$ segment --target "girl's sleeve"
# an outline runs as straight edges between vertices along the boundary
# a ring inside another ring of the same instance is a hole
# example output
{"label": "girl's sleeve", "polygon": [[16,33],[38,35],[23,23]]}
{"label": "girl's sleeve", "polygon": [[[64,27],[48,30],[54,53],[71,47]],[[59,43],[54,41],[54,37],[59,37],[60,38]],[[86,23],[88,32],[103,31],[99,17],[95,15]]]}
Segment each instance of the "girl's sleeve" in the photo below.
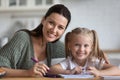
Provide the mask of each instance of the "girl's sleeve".
{"label": "girl's sleeve", "polygon": [[62,68],[66,70],[68,68],[69,62],[68,58],[60,62],[60,64],[62,67]]}

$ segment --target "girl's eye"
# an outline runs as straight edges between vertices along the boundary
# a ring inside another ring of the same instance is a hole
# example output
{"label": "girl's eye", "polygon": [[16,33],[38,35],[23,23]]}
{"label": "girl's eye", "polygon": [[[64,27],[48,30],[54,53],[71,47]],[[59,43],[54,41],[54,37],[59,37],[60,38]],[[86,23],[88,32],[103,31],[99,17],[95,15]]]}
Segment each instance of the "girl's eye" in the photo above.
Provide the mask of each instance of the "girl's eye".
{"label": "girl's eye", "polygon": [[80,46],[80,44],[75,44],[75,46]]}
{"label": "girl's eye", "polygon": [[90,46],[87,44],[83,46],[88,47]]}

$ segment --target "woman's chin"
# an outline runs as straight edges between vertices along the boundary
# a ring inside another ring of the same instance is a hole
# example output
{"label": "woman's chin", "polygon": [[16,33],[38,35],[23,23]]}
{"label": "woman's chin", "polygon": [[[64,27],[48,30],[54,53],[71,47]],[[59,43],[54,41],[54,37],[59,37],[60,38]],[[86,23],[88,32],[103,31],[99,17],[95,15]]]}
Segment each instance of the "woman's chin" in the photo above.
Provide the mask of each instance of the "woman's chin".
{"label": "woman's chin", "polygon": [[48,41],[46,42],[53,42],[57,40],[59,38],[49,38],[49,36],[46,40]]}
{"label": "woman's chin", "polygon": [[56,41],[56,39],[48,39],[47,42],[52,42]]}

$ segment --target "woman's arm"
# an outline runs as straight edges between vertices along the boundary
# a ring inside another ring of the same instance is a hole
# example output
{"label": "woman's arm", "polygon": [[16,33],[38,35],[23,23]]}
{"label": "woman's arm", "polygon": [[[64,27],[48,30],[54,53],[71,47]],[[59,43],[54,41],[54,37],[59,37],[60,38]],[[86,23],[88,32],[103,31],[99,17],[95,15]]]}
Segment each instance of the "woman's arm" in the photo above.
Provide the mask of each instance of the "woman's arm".
{"label": "woman's arm", "polygon": [[15,69],[6,68],[4,67],[0,67],[6,71],[6,75],[5,76],[9,77],[7,76],[12,77],[19,77],[17,76],[21,77],[25,76],[23,77],[27,76],[25,77],[30,76],[31,76],[31,75],[28,70]]}
{"label": "woman's arm", "polygon": [[45,64],[41,63],[37,63],[30,69],[14,69],[3,67],[1,67],[2,69],[6,71],[6,76],[8,76],[11,77],[9,76],[14,77],[33,77],[37,76],[42,77],[47,73],[49,69]]}

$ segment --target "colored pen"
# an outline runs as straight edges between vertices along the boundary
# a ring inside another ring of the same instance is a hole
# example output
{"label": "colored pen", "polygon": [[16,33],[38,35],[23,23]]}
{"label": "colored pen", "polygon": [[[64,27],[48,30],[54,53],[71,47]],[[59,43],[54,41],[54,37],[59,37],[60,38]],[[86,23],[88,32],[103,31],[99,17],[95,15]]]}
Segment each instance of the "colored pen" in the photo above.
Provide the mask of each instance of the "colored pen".
{"label": "colored pen", "polygon": [[39,62],[34,58],[32,56],[31,60],[36,63]]}
{"label": "colored pen", "polygon": [[82,74],[85,74],[86,72],[86,67],[82,67]]}

